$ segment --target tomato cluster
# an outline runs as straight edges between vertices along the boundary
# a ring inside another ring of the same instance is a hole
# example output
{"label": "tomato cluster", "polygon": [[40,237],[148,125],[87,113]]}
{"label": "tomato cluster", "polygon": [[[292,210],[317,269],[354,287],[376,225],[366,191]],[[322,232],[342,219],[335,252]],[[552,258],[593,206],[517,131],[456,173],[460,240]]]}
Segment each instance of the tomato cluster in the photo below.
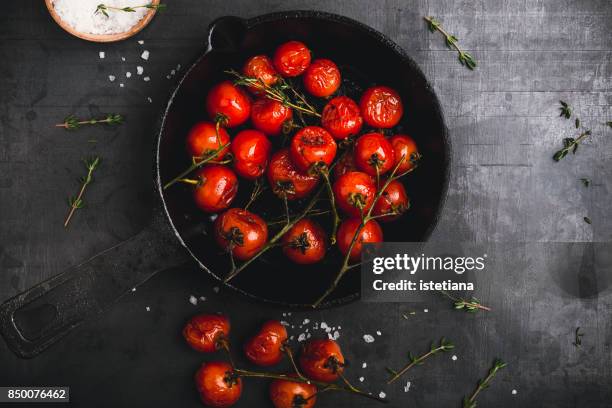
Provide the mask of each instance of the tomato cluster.
{"label": "tomato cluster", "polygon": [[[346,363],[339,344],[332,339],[312,339],[305,343],[297,360],[302,381],[297,380],[297,373],[276,375],[275,379],[270,383],[269,395],[274,408],[311,408],[315,405],[318,387],[335,382],[341,377]],[[203,363],[195,375],[196,387],[204,404],[210,407],[229,407],[238,401],[242,393],[242,379],[246,371],[234,368],[233,362],[213,361]],[[294,364],[293,355],[287,345],[288,337],[286,329],[279,321],[272,320],[264,323],[256,334],[246,341],[243,349],[246,359],[256,366],[267,367],[279,364],[286,353]],[[203,314],[192,317],[187,323],[183,331],[183,335],[188,344],[197,351],[208,353],[224,350],[230,353],[229,342],[230,326],[229,319],[225,316],[213,314]],[[275,377],[263,373],[260,377]]]}
{"label": "tomato cluster", "polygon": [[[239,260],[246,261],[263,249],[269,239],[267,222],[255,213],[234,203],[240,180],[257,181],[267,179],[269,190],[281,199],[295,202],[308,197],[323,182],[332,178],[335,202],[344,218],[338,230],[338,250],[347,257],[354,235],[358,237],[349,255],[352,260],[359,259],[362,243],[383,241],[383,233],[378,221],[393,221],[409,208],[409,197],[402,182],[393,180],[380,195],[380,190],[393,170],[397,173],[407,172],[414,168],[419,157],[417,146],[410,136],[392,132],[404,114],[404,107],[399,93],[387,86],[373,86],[364,91],[358,101],[351,98],[343,87],[343,78],[338,65],[327,58],[313,59],[309,47],[298,41],[290,41],[279,46],[272,56],[254,55],[246,61],[239,76],[252,82],[234,83],[228,80],[214,85],[206,96],[206,110],[209,120],[195,124],[187,135],[187,153],[194,163],[206,161],[194,174],[197,180],[192,180],[195,204],[204,212],[219,214],[214,225],[214,236],[219,245]],[[300,264],[310,264],[322,261],[333,240],[317,221],[307,217],[291,227],[281,240],[283,253],[291,260]],[[299,108],[305,105],[322,107],[306,122]],[[369,211],[374,218],[362,227],[359,220]],[[279,99],[278,91],[288,96]]]}

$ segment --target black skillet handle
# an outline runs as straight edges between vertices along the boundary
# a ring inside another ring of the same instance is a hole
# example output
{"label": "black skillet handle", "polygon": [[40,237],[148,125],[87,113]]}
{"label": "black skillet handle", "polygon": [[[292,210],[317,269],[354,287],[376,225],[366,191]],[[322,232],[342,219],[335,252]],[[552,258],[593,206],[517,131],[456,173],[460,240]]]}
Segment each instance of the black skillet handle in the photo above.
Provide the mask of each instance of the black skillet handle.
{"label": "black skillet handle", "polygon": [[32,358],[53,344],[89,317],[103,311],[134,287],[150,278],[157,271],[178,265],[186,259],[185,252],[178,244],[161,209],[155,211],[152,224],[138,234],[122,243],[99,254],[85,262],[53,277],[10,299],[0,306],[0,331],[10,349],[22,358]]}

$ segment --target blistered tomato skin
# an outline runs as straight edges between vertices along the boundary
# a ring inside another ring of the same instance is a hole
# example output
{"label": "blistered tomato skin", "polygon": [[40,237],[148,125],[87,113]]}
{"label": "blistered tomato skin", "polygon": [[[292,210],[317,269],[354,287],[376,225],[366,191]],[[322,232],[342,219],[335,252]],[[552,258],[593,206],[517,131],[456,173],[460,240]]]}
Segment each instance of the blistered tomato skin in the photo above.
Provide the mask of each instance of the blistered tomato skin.
{"label": "blistered tomato skin", "polygon": [[299,171],[290,159],[289,149],[285,148],[280,150],[273,155],[268,166],[267,172],[267,176],[272,192],[281,198],[285,197],[289,200],[302,199],[312,192],[319,182],[321,176]]}
{"label": "blistered tomato skin", "polygon": [[316,400],[317,387],[315,385],[287,380],[275,379],[270,385],[269,394],[274,408],[312,408],[315,406]]}
{"label": "blistered tomato skin", "polygon": [[358,169],[370,175],[375,176],[378,168],[378,175],[384,174],[392,169],[395,162],[395,153],[392,145],[381,133],[369,133],[359,137],[355,144],[354,150],[355,162]]}
{"label": "blistered tomato skin", "polygon": [[201,314],[193,317],[188,321],[183,330],[183,336],[187,342],[194,350],[202,352],[209,353],[216,351],[220,346],[219,341],[228,338],[231,326],[229,320],[226,316],[213,314]]}
{"label": "blistered tomato skin", "polygon": [[[265,55],[257,55],[250,58],[243,67],[243,75],[250,78],[256,78],[264,84],[268,86],[274,85],[278,80],[278,74],[274,68],[272,61]],[[254,86],[248,87],[253,93],[258,95],[263,93],[263,91]]]}
{"label": "blistered tomato skin", "polygon": [[259,99],[253,104],[251,112],[251,122],[256,129],[270,136],[276,136],[281,134],[283,129],[284,124],[292,119],[292,112],[291,108],[287,107],[280,102],[266,98]]}
{"label": "blistered tomato skin", "polygon": [[364,93],[360,101],[360,108],[364,121],[370,126],[376,128],[390,128],[398,124],[403,114],[403,105],[399,94],[391,88],[383,86],[378,86],[367,89]]}
{"label": "blistered tomato skin", "polygon": [[304,218],[296,223],[282,238],[283,252],[292,261],[299,264],[313,264],[321,261],[324,257],[326,253],[327,239],[326,233],[320,225],[314,221],[307,218]]}
{"label": "blistered tomato skin", "polygon": [[333,185],[333,191],[337,206],[346,214],[353,217],[360,217],[363,212],[365,214],[373,204],[376,191],[376,186],[372,177],[365,173],[356,171],[352,171],[339,176]]}
{"label": "blistered tomato skin", "polygon": [[313,61],[304,73],[303,81],[306,91],[310,94],[316,97],[329,97],[337,91],[341,84],[341,75],[339,69],[333,61],[326,59],[318,59]]}
{"label": "blistered tomato skin", "polygon": [[[378,220],[382,222],[389,222],[397,220],[400,216],[410,208],[410,202],[404,186],[399,180],[392,180],[389,184],[380,197],[374,206],[372,213],[373,216],[382,216]],[[386,216],[382,217],[385,214],[394,214]]]}
{"label": "blistered tomato skin", "polygon": [[313,380],[329,383],[337,380],[343,371],[345,361],[339,345],[334,340],[328,339],[315,339],[307,342],[303,347],[299,360],[300,368],[305,376]]}
{"label": "blistered tomato skin", "polygon": [[256,253],[260,251],[266,243],[268,234],[267,225],[263,219],[257,215],[247,210],[236,208],[230,208],[219,216],[215,221],[214,226],[214,232],[215,238],[220,247],[227,251],[231,251],[232,254],[236,259],[245,261],[253,257]]}
{"label": "blistered tomato skin", "polygon": [[254,364],[261,366],[271,366],[279,363],[283,357],[283,350],[282,348],[288,337],[286,329],[279,321],[272,320],[265,323],[257,334],[245,343],[244,350],[246,357]]}
{"label": "blistered tomato skin", "polygon": [[213,121],[220,120],[221,125],[225,127],[233,127],[241,125],[249,119],[251,107],[251,101],[245,92],[236,86],[230,81],[224,81],[214,86],[209,92],[206,99],[206,109],[210,119]]}
{"label": "blistered tomato skin", "polygon": [[[224,128],[219,128],[219,135],[217,138],[216,128],[215,124],[210,122],[199,122],[192,127],[188,133],[186,142],[187,152],[190,158],[195,157],[206,157],[210,154],[216,151],[221,147],[227,145],[230,141],[230,136]],[[215,155],[216,160],[221,160],[229,150],[229,146],[228,145]]]}
{"label": "blistered tomato skin", "polygon": [[222,408],[226,408],[232,406],[239,400],[242,390],[242,379],[234,373],[233,369],[229,363],[220,361],[214,361],[212,362],[205,362],[196,373],[195,378],[196,387],[200,395],[201,400],[207,407]]}
{"label": "blistered tomato skin", "polygon": [[394,135],[390,141],[394,149],[395,155],[395,164],[401,163],[398,168],[398,173],[400,174],[416,167],[419,159],[419,155],[417,146],[414,140],[409,135]]}
{"label": "blistered tomato skin", "polygon": [[[349,260],[352,262],[356,262],[360,260],[363,243],[377,243],[383,241],[383,233],[379,224],[375,220],[371,220],[366,223],[364,227],[359,230],[359,234],[350,253]],[[349,218],[342,222],[338,230],[337,237],[338,248],[343,255],[347,256],[352,240],[361,224],[361,218]]]}
{"label": "blistered tomato skin", "polygon": [[201,210],[211,213],[215,213],[229,208],[237,193],[238,189],[238,180],[235,174],[230,168],[220,165],[208,165],[199,170],[196,174],[196,178],[199,182],[194,189],[194,200],[196,204]]}
{"label": "blistered tomato skin", "polygon": [[283,44],[276,49],[273,59],[274,66],[281,75],[287,77],[295,77],[301,75],[307,69],[311,62],[311,54],[306,45],[298,41],[290,41]]}
{"label": "blistered tomato skin", "polygon": [[261,176],[265,171],[270,157],[272,146],[265,134],[256,130],[243,130],[236,135],[231,144],[231,151],[233,155],[233,165],[234,169],[238,175],[247,179],[253,180]]}
{"label": "blistered tomato skin", "polygon": [[359,107],[351,98],[344,96],[339,96],[332,99],[327,103],[322,112],[322,126],[337,140],[342,140],[359,133],[363,124],[363,119]]}
{"label": "blistered tomato skin", "polygon": [[298,169],[303,172],[309,171],[314,164],[323,164],[329,167],[334,160],[337,150],[337,145],[332,136],[323,128],[316,126],[308,126],[299,130],[293,137],[290,148],[290,155],[291,159]]}

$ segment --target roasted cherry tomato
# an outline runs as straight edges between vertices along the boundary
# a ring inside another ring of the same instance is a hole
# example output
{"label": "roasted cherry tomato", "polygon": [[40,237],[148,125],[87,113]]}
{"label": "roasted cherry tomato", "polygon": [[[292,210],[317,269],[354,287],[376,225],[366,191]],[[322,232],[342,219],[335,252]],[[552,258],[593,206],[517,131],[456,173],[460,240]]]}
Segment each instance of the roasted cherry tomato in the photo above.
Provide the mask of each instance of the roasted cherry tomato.
{"label": "roasted cherry tomato", "polygon": [[[363,243],[375,243],[383,241],[383,233],[379,224],[374,220],[369,220],[360,231],[357,239],[354,244],[349,257],[350,261],[359,261],[361,255]],[[357,230],[361,224],[361,218],[349,218],[341,223],[337,233],[338,247],[341,253],[345,255],[348,253],[350,245]]]}
{"label": "roasted cherry tomato", "polygon": [[310,219],[304,218],[296,223],[282,238],[283,250],[284,254],[295,263],[302,264],[311,264],[319,262],[325,257],[327,241],[326,233],[320,225]]}
{"label": "roasted cherry tomato", "polygon": [[188,344],[195,350],[208,353],[216,351],[220,346],[220,341],[228,338],[230,331],[230,321],[226,316],[213,314],[201,314],[193,317],[188,321],[183,330],[183,335]]}
{"label": "roasted cherry tomato", "polygon": [[300,172],[295,166],[290,158],[289,149],[285,148],[280,150],[273,155],[268,166],[267,173],[267,177],[273,192],[280,197],[285,197],[290,200],[299,199],[308,195],[318,184],[320,177],[315,174],[311,174]]}
{"label": "roasted cherry tomato", "polygon": [[373,215],[378,216],[386,214],[396,214],[384,217],[380,217],[379,220],[383,222],[388,222],[396,220],[402,214],[410,208],[410,203],[403,184],[397,180],[392,180],[389,184],[380,197],[374,206],[372,213]]}
{"label": "roasted cherry tomato", "polygon": [[301,75],[308,67],[311,61],[311,54],[306,45],[298,41],[289,41],[279,46],[276,50],[273,59],[274,66],[280,74],[286,77],[293,77]]}
{"label": "roasted cherry tomato", "polygon": [[304,86],[307,92],[316,97],[328,97],[335,93],[341,85],[341,75],[339,70],[335,63],[327,59],[318,59],[313,61],[305,71],[303,79]]}
{"label": "roasted cherry tomato", "polygon": [[334,183],[333,188],[336,205],[347,214],[354,217],[360,217],[363,212],[367,212],[373,203],[376,192],[376,186],[372,177],[365,173],[356,171],[352,171],[341,175]]}
{"label": "roasted cherry tomato", "polygon": [[[269,86],[275,84],[278,79],[278,74],[274,68],[272,61],[265,55],[257,55],[250,58],[245,64],[242,71],[245,76],[258,79],[260,81],[265,85]],[[256,94],[262,94],[261,90],[254,86],[248,88]]]}
{"label": "roasted cherry tomato", "polygon": [[381,175],[387,172],[393,168],[395,161],[395,154],[391,143],[380,133],[369,133],[359,137],[356,142],[354,149],[355,163],[360,170],[370,175],[375,176],[378,168],[378,174]]}
{"label": "roasted cherry tomato", "polygon": [[271,143],[266,136],[262,132],[255,130],[243,130],[236,135],[231,145],[231,151],[233,155],[233,166],[238,175],[247,179],[253,180],[261,176],[264,172],[268,164],[272,147]]}
{"label": "roasted cherry tomato", "polygon": [[395,152],[395,165],[402,161],[402,164],[398,168],[398,173],[402,173],[415,167],[420,157],[415,141],[409,135],[395,135],[390,140]]}
{"label": "roasted cherry tomato", "polygon": [[343,155],[337,162],[334,168],[334,176],[336,179],[348,172],[354,171],[358,171],[355,163],[354,156],[352,152]]}
{"label": "roasted cherry tomato", "polygon": [[367,124],[375,128],[390,128],[398,124],[403,114],[403,105],[399,94],[394,90],[388,87],[382,86],[377,86],[367,89],[364,93],[360,101],[360,107],[363,118]]}
{"label": "roasted cherry tomato", "polygon": [[277,364],[282,360],[283,354],[282,348],[288,337],[285,327],[279,321],[273,320],[265,323],[257,334],[246,342],[244,346],[244,351],[248,359],[254,364],[261,366],[269,366]]}
{"label": "roasted cherry tomato", "polygon": [[338,379],[343,370],[345,361],[339,345],[334,340],[328,339],[314,339],[307,342],[303,347],[299,360],[300,367],[304,375],[312,380],[324,382],[333,382]]}
{"label": "roasted cherry tomato", "polygon": [[274,136],[281,134],[284,125],[292,119],[292,112],[291,108],[287,107],[280,102],[267,98],[258,99],[253,105],[251,112],[251,121],[254,127],[267,135]]}
{"label": "roasted cherry tomato", "polygon": [[236,196],[238,189],[238,180],[234,172],[226,166],[218,165],[208,165],[200,169],[196,174],[197,183],[194,189],[194,199],[197,206],[205,212],[215,213],[224,210],[228,208]]}
{"label": "roasted cherry tomato", "polygon": [[196,387],[204,404],[209,407],[222,408],[229,407],[235,404],[240,398],[242,389],[242,382],[240,377],[234,372],[232,367],[229,363],[220,361],[204,362],[196,373],[195,378]]}
{"label": "roasted cherry tomato", "polygon": [[221,125],[227,127],[233,127],[241,125],[248,120],[251,108],[251,102],[248,96],[239,88],[230,81],[225,81],[216,85],[209,91],[206,101],[206,107],[209,117],[214,121],[220,121]]}
{"label": "roasted cherry tomato", "polygon": [[247,260],[254,256],[266,243],[268,234],[267,225],[263,219],[257,215],[246,210],[237,208],[232,208],[221,214],[215,221],[214,226],[214,233],[218,244],[227,251],[231,251],[234,257],[240,260]]}
{"label": "roasted cherry tomato", "polygon": [[[230,137],[226,130],[223,128],[219,128],[219,135],[217,135],[215,124],[208,122],[199,122],[192,127],[189,132],[186,140],[187,152],[190,157],[206,157],[223,146],[229,143]],[[224,148],[215,155],[217,160],[221,160],[229,150],[229,145]]]}
{"label": "roasted cherry tomato", "polygon": [[323,109],[321,122],[323,127],[337,140],[341,140],[354,135],[358,134],[362,127],[363,121],[358,105],[350,98],[346,96],[339,96],[330,100]]}
{"label": "roasted cherry tomato", "polygon": [[304,172],[309,171],[314,164],[324,164],[327,166],[331,165],[335,157],[337,149],[336,143],[331,135],[323,128],[316,126],[308,126],[299,130],[293,137],[290,148],[290,155],[291,159],[298,169]]}
{"label": "roasted cherry tomato", "polygon": [[311,408],[315,406],[316,400],[317,387],[315,385],[287,380],[275,379],[270,385],[269,391],[271,400],[275,408]]}

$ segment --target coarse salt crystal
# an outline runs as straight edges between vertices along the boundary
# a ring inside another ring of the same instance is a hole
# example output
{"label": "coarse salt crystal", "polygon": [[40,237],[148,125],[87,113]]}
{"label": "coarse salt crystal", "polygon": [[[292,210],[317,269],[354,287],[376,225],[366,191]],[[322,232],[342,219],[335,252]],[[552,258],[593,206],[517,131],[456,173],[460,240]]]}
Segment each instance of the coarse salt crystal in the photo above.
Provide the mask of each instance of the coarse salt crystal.
{"label": "coarse salt crystal", "polygon": [[132,76],[131,72],[127,71],[129,72],[126,72],[125,76],[128,78],[130,78]]}
{"label": "coarse salt crystal", "polygon": [[382,332],[381,334],[381,331],[376,331],[376,334],[379,336],[381,336]]}
{"label": "coarse salt crystal", "polygon": [[458,361],[456,360],[458,359],[456,355],[454,355],[450,358],[454,361]]}
{"label": "coarse salt crystal", "polygon": [[320,328],[323,330],[328,328],[329,327],[326,322],[321,322],[320,324]]}
{"label": "coarse salt crystal", "polygon": [[427,309],[422,310],[426,313],[428,313],[429,310]]}
{"label": "coarse salt crystal", "polygon": [[213,286],[213,292],[215,293],[219,293],[219,289],[220,291],[219,287],[215,286],[214,288]]}
{"label": "coarse salt crystal", "polygon": [[310,321],[309,319],[308,319],[304,319],[302,324],[305,325],[311,322]]}
{"label": "coarse salt crystal", "polygon": [[298,342],[301,342],[306,340],[306,335],[305,333],[301,333],[298,337]]}
{"label": "coarse salt crystal", "polygon": [[386,396],[386,392],[385,394],[382,390],[379,394],[379,397],[384,399]]}
{"label": "coarse salt crystal", "polygon": [[[150,10],[146,8],[138,8],[133,12],[125,12],[113,10],[106,10],[106,15],[101,12],[95,12],[101,0],[52,0],[53,7],[61,20],[77,31],[82,33],[95,34],[114,34],[127,32],[143,18]],[[143,5],[141,0],[105,0],[104,5],[111,7],[131,7]]]}
{"label": "coarse salt crystal", "polygon": [[512,390],[512,395],[516,395],[517,394],[517,390],[515,389]]}
{"label": "coarse salt crystal", "polygon": [[199,300],[203,302],[206,301],[206,297],[202,296],[201,297],[200,295]]}
{"label": "coarse salt crystal", "polygon": [[135,286],[133,289],[132,287],[132,292],[135,292],[136,290]]}
{"label": "coarse salt crystal", "polygon": [[148,50],[144,50],[142,54],[141,53],[141,58],[145,60],[148,60],[150,55],[150,52]]}
{"label": "coarse salt crystal", "polygon": [[362,376],[363,377],[359,377],[359,381],[362,382],[363,382],[365,378]]}
{"label": "coarse salt crystal", "polygon": [[411,382],[409,380],[404,387],[404,392],[408,392],[411,386]]}
{"label": "coarse salt crystal", "polygon": [[146,311],[149,312],[151,310],[149,306],[146,306]]}
{"label": "coarse salt crystal", "polygon": [[189,301],[192,305],[197,305],[198,300],[197,299],[195,296],[191,295],[190,294]]}
{"label": "coarse salt crystal", "polygon": [[362,363],[362,368],[366,368],[367,367],[367,363],[365,362]]}
{"label": "coarse salt crystal", "polygon": [[111,82],[115,81],[116,77],[113,75],[109,75],[108,78],[110,82]]}
{"label": "coarse salt crystal", "polygon": [[373,343],[375,340],[373,336],[369,334],[365,334],[363,337],[364,341],[367,343]]}
{"label": "coarse salt crystal", "polygon": [[105,53],[104,51],[100,51],[99,53],[99,57],[100,59],[104,59],[105,57]]}
{"label": "coarse salt crystal", "polygon": [[144,40],[138,40],[138,44],[143,45],[144,44]]}
{"label": "coarse salt crystal", "polygon": [[144,70],[142,66],[138,66],[136,67],[137,69],[137,74],[139,75],[143,75],[141,74],[145,71]]}
{"label": "coarse salt crystal", "polygon": [[121,83],[118,85],[123,88],[125,86],[123,85],[125,84]]}
{"label": "coarse salt crystal", "polygon": [[126,60],[126,58],[125,57],[121,57],[121,59],[124,63]]}

